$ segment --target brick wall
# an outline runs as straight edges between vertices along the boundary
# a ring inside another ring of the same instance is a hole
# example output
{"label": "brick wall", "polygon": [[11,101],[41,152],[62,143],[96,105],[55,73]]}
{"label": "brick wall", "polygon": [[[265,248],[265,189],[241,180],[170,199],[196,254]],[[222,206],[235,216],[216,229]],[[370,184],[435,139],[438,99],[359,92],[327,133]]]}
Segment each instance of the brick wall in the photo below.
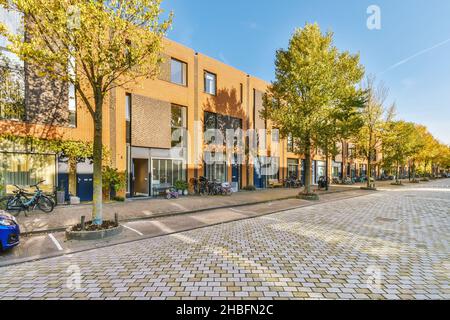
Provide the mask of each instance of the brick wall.
{"label": "brick wall", "polygon": [[33,70],[34,69],[28,64],[25,69],[25,86],[26,120],[31,123],[60,126],[67,126],[69,117],[68,102],[68,84],[52,80],[48,78],[39,77]]}
{"label": "brick wall", "polygon": [[132,145],[138,147],[143,147],[167,149],[171,149],[171,105],[170,103],[138,95],[132,95]]}

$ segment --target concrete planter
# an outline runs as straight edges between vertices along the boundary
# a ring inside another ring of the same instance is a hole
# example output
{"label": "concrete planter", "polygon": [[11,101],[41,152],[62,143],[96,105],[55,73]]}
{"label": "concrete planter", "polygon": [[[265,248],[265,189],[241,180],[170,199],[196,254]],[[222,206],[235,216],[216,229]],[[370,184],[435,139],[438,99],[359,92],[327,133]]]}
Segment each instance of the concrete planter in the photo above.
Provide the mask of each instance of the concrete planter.
{"label": "concrete planter", "polygon": [[123,231],[123,227],[124,226],[120,225],[117,227],[105,230],[91,231],[72,231],[72,227],[68,228],[66,231],[66,236],[67,240],[77,240],[81,241],[96,240],[104,239],[118,235]]}
{"label": "concrete planter", "polygon": [[319,200],[319,196],[317,194],[313,193],[308,194],[304,193],[302,193],[297,196],[298,199],[310,201],[317,201]]}

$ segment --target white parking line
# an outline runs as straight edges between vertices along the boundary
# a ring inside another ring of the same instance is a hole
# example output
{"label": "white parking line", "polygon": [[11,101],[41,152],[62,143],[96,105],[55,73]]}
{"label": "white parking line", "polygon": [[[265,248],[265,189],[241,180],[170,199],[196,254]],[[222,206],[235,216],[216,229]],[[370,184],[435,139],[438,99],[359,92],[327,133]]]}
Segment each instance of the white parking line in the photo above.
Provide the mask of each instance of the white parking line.
{"label": "white parking line", "polygon": [[255,214],[255,212],[249,211],[240,210],[233,208],[228,209],[236,213],[243,214]]}
{"label": "white parking line", "polygon": [[62,251],[63,249],[59,242],[57,240],[53,235],[54,234],[48,234],[49,237],[55,245],[59,251]]}
{"label": "white parking line", "polygon": [[132,228],[125,225],[122,226],[129,230],[134,232],[141,236],[145,235],[144,234],[137,230]]}

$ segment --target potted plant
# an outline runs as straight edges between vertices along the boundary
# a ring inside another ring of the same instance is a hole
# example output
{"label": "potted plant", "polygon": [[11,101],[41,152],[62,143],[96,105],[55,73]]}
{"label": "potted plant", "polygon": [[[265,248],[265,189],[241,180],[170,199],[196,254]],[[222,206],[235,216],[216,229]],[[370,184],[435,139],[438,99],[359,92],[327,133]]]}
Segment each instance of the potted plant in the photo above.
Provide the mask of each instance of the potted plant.
{"label": "potted plant", "polygon": [[65,198],[66,194],[65,189],[63,185],[59,185],[61,186],[58,186],[56,194],[57,198],[57,204],[60,205],[65,204],[66,196]]}
{"label": "potted plant", "polygon": [[103,193],[104,199],[108,200],[117,197],[117,191],[122,190],[126,187],[126,177],[124,173],[119,173],[118,169],[109,167],[108,165],[103,168]]}
{"label": "potted plant", "polygon": [[180,196],[185,195],[187,195],[188,183],[184,181],[179,180],[175,182],[174,186]]}

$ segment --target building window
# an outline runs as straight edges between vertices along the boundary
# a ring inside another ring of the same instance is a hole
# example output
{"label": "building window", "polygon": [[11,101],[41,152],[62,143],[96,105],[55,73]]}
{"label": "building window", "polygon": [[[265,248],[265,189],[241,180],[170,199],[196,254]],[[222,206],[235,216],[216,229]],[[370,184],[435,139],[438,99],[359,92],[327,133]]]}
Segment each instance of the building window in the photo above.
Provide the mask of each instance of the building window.
{"label": "building window", "polygon": [[243,103],[243,90],[244,92],[243,88],[243,84],[241,83],[240,83],[240,103]]}
{"label": "building window", "polygon": [[125,111],[126,127],[126,143],[131,143],[131,117],[132,99],[132,95],[128,93],[126,95]]}
{"label": "building window", "polygon": [[299,178],[299,160],[297,159],[288,159],[287,162],[288,176],[287,176],[288,178],[297,179]]}
{"label": "building window", "polygon": [[[242,119],[209,112],[204,112],[204,133],[208,130],[215,129],[220,130],[222,137],[224,146],[226,144],[227,130],[232,129],[235,131],[242,128]],[[210,141],[205,142],[208,144],[215,144],[219,137],[212,136]]]}
{"label": "building window", "polygon": [[171,109],[171,116],[172,148],[177,147],[182,147],[180,148],[186,147],[187,143],[186,138],[187,134],[186,133],[186,107],[181,106],[172,104]]}
{"label": "building window", "polygon": [[287,151],[293,153],[294,151],[294,140],[292,134],[289,134],[287,138]]}
{"label": "building window", "polygon": [[[15,120],[25,120],[25,69],[24,62],[13,53],[6,48],[9,42],[5,37],[0,36],[0,119]],[[5,24],[9,31],[17,33],[23,32],[21,26],[21,15],[15,12],[7,11],[0,6],[0,21]]]}
{"label": "building window", "polygon": [[15,189],[14,185],[23,186],[29,186],[38,183],[40,180],[45,182],[39,187],[45,192],[53,193],[56,174],[56,155],[38,154],[14,153],[0,153],[0,174],[3,178],[3,182],[6,187],[6,193],[11,194]]}
{"label": "building window", "polygon": [[[152,184],[153,190],[161,187],[162,185],[167,186],[174,186],[176,181],[186,181],[186,172],[184,164],[182,160],[162,159],[152,159]],[[153,191],[153,195],[157,195],[157,192]]]}
{"label": "building window", "polygon": [[69,112],[69,125],[73,127],[76,127],[77,123],[77,118],[76,109],[77,111],[76,104],[76,92],[75,87],[73,84],[69,84],[69,98],[68,102],[69,102],[68,108]]}
{"label": "building window", "polygon": [[205,164],[205,177],[210,181],[214,181],[224,183],[222,182],[227,182],[227,167],[226,162],[215,162],[211,164]]}
{"label": "building window", "polygon": [[205,93],[213,95],[216,95],[217,80],[217,76],[215,74],[205,71],[204,75],[205,79],[204,83],[205,85]]}
{"label": "building window", "polygon": [[186,86],[187,86],[187,64],[183,62],[173,58],[171,60],[171,82],[179,85]]}

